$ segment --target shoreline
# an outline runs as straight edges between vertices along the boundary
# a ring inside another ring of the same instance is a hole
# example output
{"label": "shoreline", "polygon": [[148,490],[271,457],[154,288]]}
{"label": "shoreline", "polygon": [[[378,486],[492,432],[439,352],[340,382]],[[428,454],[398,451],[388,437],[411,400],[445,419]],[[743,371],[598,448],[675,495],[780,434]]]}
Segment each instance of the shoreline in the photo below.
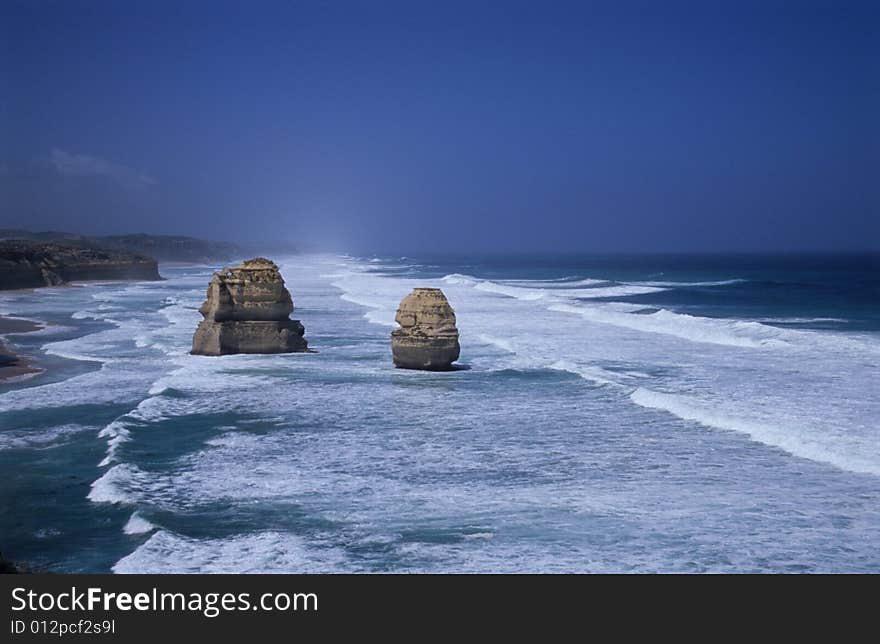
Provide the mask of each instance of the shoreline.
{"label": "shoreline", "polygon": [[44,372],[45,370],[35,365],[32,359],[20,355],[14,352],[9,346],[4,336],[28,333],[43,329],[46,325],[37,321],[0,315],[0,384],[19,381],[32,377]]}
{"label": "shoreline", "polygon": [[[103,280],[99,279],[91,280],[76,280],[56,285],[48,285],[15,289],[0,289],[0,295],[32,294],[36,293],[38,289],[54,288],[58,289],[73,288],[80,288],[92,285],[123,283],[135,283],[143,281],[153,282],[158,281],[166,281],[161,277],[157,280],[133,280],[107,279]],[[7,332],[0,330],[0,335]]]}
{"label": "shoreline", "polygon": [[[0,314],[0,386],[23,381],[44,373],[46,369],[38,365],[35,359],[31,356],[22,355],[11,348],[7,336],[34,332],[46,328],[47,324],[43,321]],[[164,281],[160,274],[159,280],[114,279],[78,280],[55,286],[46,286],[15,289],[0,289],[0,295],[19,295],[24,294],[31,295],[43,288],[83,288],[93,285],[121,283],[136,283],[142,281]]]}

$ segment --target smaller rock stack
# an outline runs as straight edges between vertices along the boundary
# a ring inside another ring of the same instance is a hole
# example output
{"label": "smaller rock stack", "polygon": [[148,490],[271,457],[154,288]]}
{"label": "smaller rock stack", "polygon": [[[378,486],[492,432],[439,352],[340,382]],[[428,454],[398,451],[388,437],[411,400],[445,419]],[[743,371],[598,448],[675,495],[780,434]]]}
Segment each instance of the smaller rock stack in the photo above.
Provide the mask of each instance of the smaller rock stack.
{"label": "smaller rock stack", "polygon": [[416,288],[402,300],[395,318],[400,327],[392,332],[392,353],[395,366],[401,368],[440,371],[453,369],[452,364],[460,355],[459,335],[456,325],[455,313],[441,290],[436,288]]}
{"label": "smaller rock stack", "polygon": [[288,319],[293,310],[292,298],[275,263],[265,258],[254,258],[232,268],[227,268],[215,273],[208,287],[206,300],[199,310],[205,319],[200,323],[193,337],[192,354],[211,356],[241,353],[255,353],[259,354],[301,352],[308,351],[307,342],[303,337],[304,327],[299,321]]}

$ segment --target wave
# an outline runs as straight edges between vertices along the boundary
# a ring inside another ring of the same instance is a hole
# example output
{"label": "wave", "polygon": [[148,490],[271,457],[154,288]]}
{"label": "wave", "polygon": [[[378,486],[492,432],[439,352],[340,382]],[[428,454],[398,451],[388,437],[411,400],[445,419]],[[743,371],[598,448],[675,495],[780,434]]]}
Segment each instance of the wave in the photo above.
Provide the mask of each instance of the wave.
{"label": "wave", "polygon": [[549,289],[557,289],[562,290],[574,287],[580,287],[584,286],[589,287],[611,284],[613,283],[609,280],[587,278],[583,279],[571,278],[559,278],[561,279],[539,280],[497,280],[498,282],[515,286],[530,287]]}
{"label": "wave", "polygon": [[[501,281],[482,280],[468,275],[450,274],[440,279],[447,284],[471,286],[477,290],[503,295],[521,300],[529,301],[558,298],[565,299],[588,299],[624,297],[660,292],[663,288],[649,286],[622,284],[612,284],[607,281],[590,279],[565,283],[564,287],[558,284],[548,286],[547,282]],[[572,286],[587,286],[590,288],[569,288]],[[609,286],[599,286],[604,284]]]}
{"label": "wave", "polygon": [[780,346],[787,343],[781,338],[779,329],[752,322],[698,317],[685,314],[675,313],[664,309],[648,314],[636,314],[591,307],[562,304],[549,306],[549,310],[579,315],[591,321],[623,327],[635,330],[668,335],[695,342],[752,348],[760,348],[768,346]]}
{"label": "wave", "polygon": [[130,535],[147,533],[157,528],[155,525],[141,516],[136,510],[131,516],[123,528],[123,532]]}
{"label": "wave", "polygon": [[622,285],[575,289],[543,289],[512,286],[489,281],[482,281],[473,286],[476,290],[499,294],[522,300],[532,301],[544,298],[549,299],[557,298],[566,299],[590,299],[624,297],[654,293],[663,290],[655,287]]}
{"label": "wave", "polygon": [[616,311],[609,307],[580,306],[568,304],[550,305],[549,310],[579,315],[587,320],[647,332],[664,334],[699,343],[715,344],[748,348],[775,348],[789,347],[812,348],[818,347],[835,348],[850,351],[864,351],[874,354],[880,353],[880,344],[872,336],[845,334],[816,330],[790,329],[750,320],[702,317],[660,309],[650,313]]}
{"label": "wave", "polygon": [[801,427],[789,427],[735,416],[718,410],[717,406],[708,404],[684,395],[663,393],[644,388],[637,388],[630,396],[630,400],[643,407],[663,410],[683,419],[714,428],[741,432],[762,443],[780,448],[793,455],[828,464],[853,472],[880,475],[880,463],[876,457],[872,458],[870,450],[849,449],[853,445],[841,446],[838,440],[825,441],[816,437],[822,435],[822,431]]}
{"label": "wave", "polygon": [[[818,374],[793,371],[798,364],[823,365],[829,376],[840,379],[880,350],[875,339],[850,334],[781,328],[757,320],[704,317],[622,301],[596,301],[597,296],[623,297],[645,290],[688,286],[719,286],[747,282],[741,279],[711,281],[578,284],[569,277],[566,281],[486,280],[468,274],[451,273],[437,280],[410,280],[386,276],[341,281],[335,285],[345,291],[350,301],[363,301],[357,293],[365,293],[376,311],[392,311],[399,297],[414,285],[442,285],[458,314],[463,349],[475,369],[552,369],[571,372],[594,384],[619,388],[634,402],[660,404],[661,394],[652,399],[647,383],[659,382],[666,388],[700,388],[731,403],[726,412],[702,400],[666,399],[662,402],[688,420],[701,420],[710,426],[741,431],[795,454],[861,472],[875,472],[876,445],[855,446],[844,434],[840,448],[828,447],[827,435],[841,435],[855,423],[854,434],[871,438],[871,430],[861,424],[871,408],[867,401],[859,402],[863,387],[849,388],[859,406],[834,404],[843,385],[831,391]],[[776,387],[797,412],[787,414],[780,404],[773,405],[757,383],[752,386],[741,380],[740,372],[754,372],[755,383],[766,379],[768,387]],[[799,433],[799,427],[786,424],[792,417],[825,419],[826,427],[810,427]],[[589,326],[550,317],[541,311],[579,316]],[[819,388],[832,399],[824,404],[821,396],[810,398],[808,392]],[[626,370],[608,370],[596,363],[626,365]],[[505,359],[487,348],[491,345],[515,357]],[[673,340],[715,346],[701,350]],[[810,448],[810,441],[817,441],[822,446]]]}
{"label": "wave", "polygon": [[131,554],[119,560],[113,567],[113,572],[119,574],[149,573],[154,574],[194,573],[209,574],[234,573],[322,573],[342,570],[348,559],[344,551],[336,547],[314,546],[301,537],[287,532],[268,531],[217,539],[196,539],[182,536],[160,529]]}
{"label": "wave", "polygon": [[331,285],[344,291],[340,298],[341,299],[370,309],[362,316],[371,323],[392,328],[397,326],[395,319],[396,311],[388,306],[386,302],[376,299],[370,298],[360,295],[355,295],[345,289],[345,285],[335,282]]}
{"label": "wave", "polygon": [[667,289],[657,287],[633,285],[619,285],[621,286],[598,287],[590,289],[565,292],[566,296],[579,299],[626,297],[660,292]]}
{"label": "wave", "polygon": [[513,345],[509,340],[495,337],[484,334],[481,334],[477,337],[484,343],[495,346],[507,352],[514,354],[517,352]]}
{"label": "wave", "polygon": [[619,375],[614,373],[593,365],[578,365],[566,360],[560,360],[548,366],[550,369],[572,373],[579,376],[584,379],[600,385],[622,386],[615,378]]}
{"label": "wave", "polygon": [[86,498],[95,503],[125,504],[134,502],[126,489],[131,483],[145,478],[146,474],[133,465],[125,463],[120,463],[112,467],[102,476],[91,484],[91,489]]}
{"label": "wave", "polygon": [[107,450],[105,458],[99,463],[99,467],[107,466],[116,459],[116,451],[121,444],[130,440],[130,432],[126,425],[121,420],[117,419],[109,424],[97,434],[99,438],[107,438]]}
{"label": "wave", "polygon": [[[823,344],[854,348],[865,348],[873,352],[878,349],[875,342],[837,335],[787,329],[753,320],[704,317],[675,312],[664,308],[656,309],[633,303],[605,300],[662,291],[665,287],[634,284],[621,284],[588,288],[533,288],[518,286],[510,282],[483,280],[469,274],[451,273],[438,280],[449,287],[464,287],[476,291],[507,296],[527,303],[540,302],[550,311],[576,314],[589,321],[621,327],[643,332],[663,334],[699,343],[749,348],[783,347],[792,344],[810,345]],[[365,317],[378,324],[394,327],[394,304],[381,289],[368,296],[361,294],[375,288],[375,282],[339,280],[333,285],[344,291],[342,298],[371,308]],[[405,280],[388,276],[379,279],[389,280],[389,284],[402,283],[397,299],[406,293],[404,284],[424,284],[431,280]],[[738,278],[729,280],[677,283],[682,284],[720,285],[747,281]],[[466,318],[460,315],[460,321],[466,325]],[[528,283],[520,279],[517,283]]]}
{"label": "wave", "polygon": [[462,284],[493,283],[525,288],[550,289],[562,291],[576,287],[597,287],[601,285],[625,287],[642,287],[650,290],[638,292],[656,292],[666,290],[670,288],[724,286],[748,282],[748,280],[740,278],[712,281],[683,282],[679,281],[616,281],[608,279],[566,277],[551,279],[503,279],[492,282],[469,275],[455,273],[444,276],[441,280],[451,284]]}
{"label": "wave", "polygon": [[370,308],[381,308],[385,303],[362,296],[346,293],[341,294],[340,299],[356,304]]}
{"label": "wave", "polygon": [[27,448],[40,449],[54,446],[65,439],[70,438],[84,431],[89,431],[89,427],[77,424],[66,424],[42,430],[35,430],[31,428],[10,431],[6,430],[0,432],[0,451],[7,449],[22,449]]}
{"label": "wave", "polygon": [[683,287],[695,287],[724,286],[745,283],[750,280],[739,278],[725,280],[711,281],[684,282],[674,281],[640,281],[630,282],[633,284],[651,286],[672,288]]}
{"label": "wave", "polygon": [[477,278],[467,275],[455,273],[443,276],[440,280],[448,284],[452,284],[473,285],[481,281]]}
{"label": "wave", "polygon": [[802,325],[828,323],[845,323],[849,321],[843,318],[825,317],[780,317],[778,318],[761,318],[755,321],[765,324],[781,324]]}
{"label": "wave", "polygon": [[547,293],[538,289],[526,288],[510,286],[506,286],[489,281],[481,281],[474,285],[475,289],[486,292],[494,293],[511,297],[522,300],[535,300],[545,297]]}

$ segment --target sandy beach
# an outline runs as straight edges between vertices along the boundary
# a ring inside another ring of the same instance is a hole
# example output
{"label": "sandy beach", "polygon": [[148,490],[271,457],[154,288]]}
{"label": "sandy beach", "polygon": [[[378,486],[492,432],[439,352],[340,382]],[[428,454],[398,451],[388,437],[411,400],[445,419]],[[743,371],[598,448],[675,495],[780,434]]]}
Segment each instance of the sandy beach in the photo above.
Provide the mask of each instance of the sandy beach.
{"label": "sandy beach", "polygon": [[[30,360],[14,353],[2,339],[0,339],[0,382],[34,375],[43,371]],[[0,316],[0,338],[9,334],[17,334],[33,332],[43,327],[38,323],[30,320]]]}

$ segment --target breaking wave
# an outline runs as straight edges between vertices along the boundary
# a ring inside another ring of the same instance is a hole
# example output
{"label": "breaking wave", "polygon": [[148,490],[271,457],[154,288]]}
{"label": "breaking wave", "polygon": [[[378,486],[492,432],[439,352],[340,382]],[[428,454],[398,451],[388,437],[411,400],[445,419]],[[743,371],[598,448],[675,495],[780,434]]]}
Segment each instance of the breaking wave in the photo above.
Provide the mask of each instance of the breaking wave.
{"label": "breaking wave", "polygon": [[823,427],[786,426],[778,422],[773,424],[731,415],[715,406],[709,406],[685,395],[662,393],[639,387],[629,397],[640,406],[666,411],[685,420],[693,421],[705,426],[744,433],[753,439],[765,444],[778,447],[794,455],[820,462],[824,462],[854,472],[880,475],[880,460],[871,445],[858,436],[834,435],[830,440],[816,439],[823,432]]}

